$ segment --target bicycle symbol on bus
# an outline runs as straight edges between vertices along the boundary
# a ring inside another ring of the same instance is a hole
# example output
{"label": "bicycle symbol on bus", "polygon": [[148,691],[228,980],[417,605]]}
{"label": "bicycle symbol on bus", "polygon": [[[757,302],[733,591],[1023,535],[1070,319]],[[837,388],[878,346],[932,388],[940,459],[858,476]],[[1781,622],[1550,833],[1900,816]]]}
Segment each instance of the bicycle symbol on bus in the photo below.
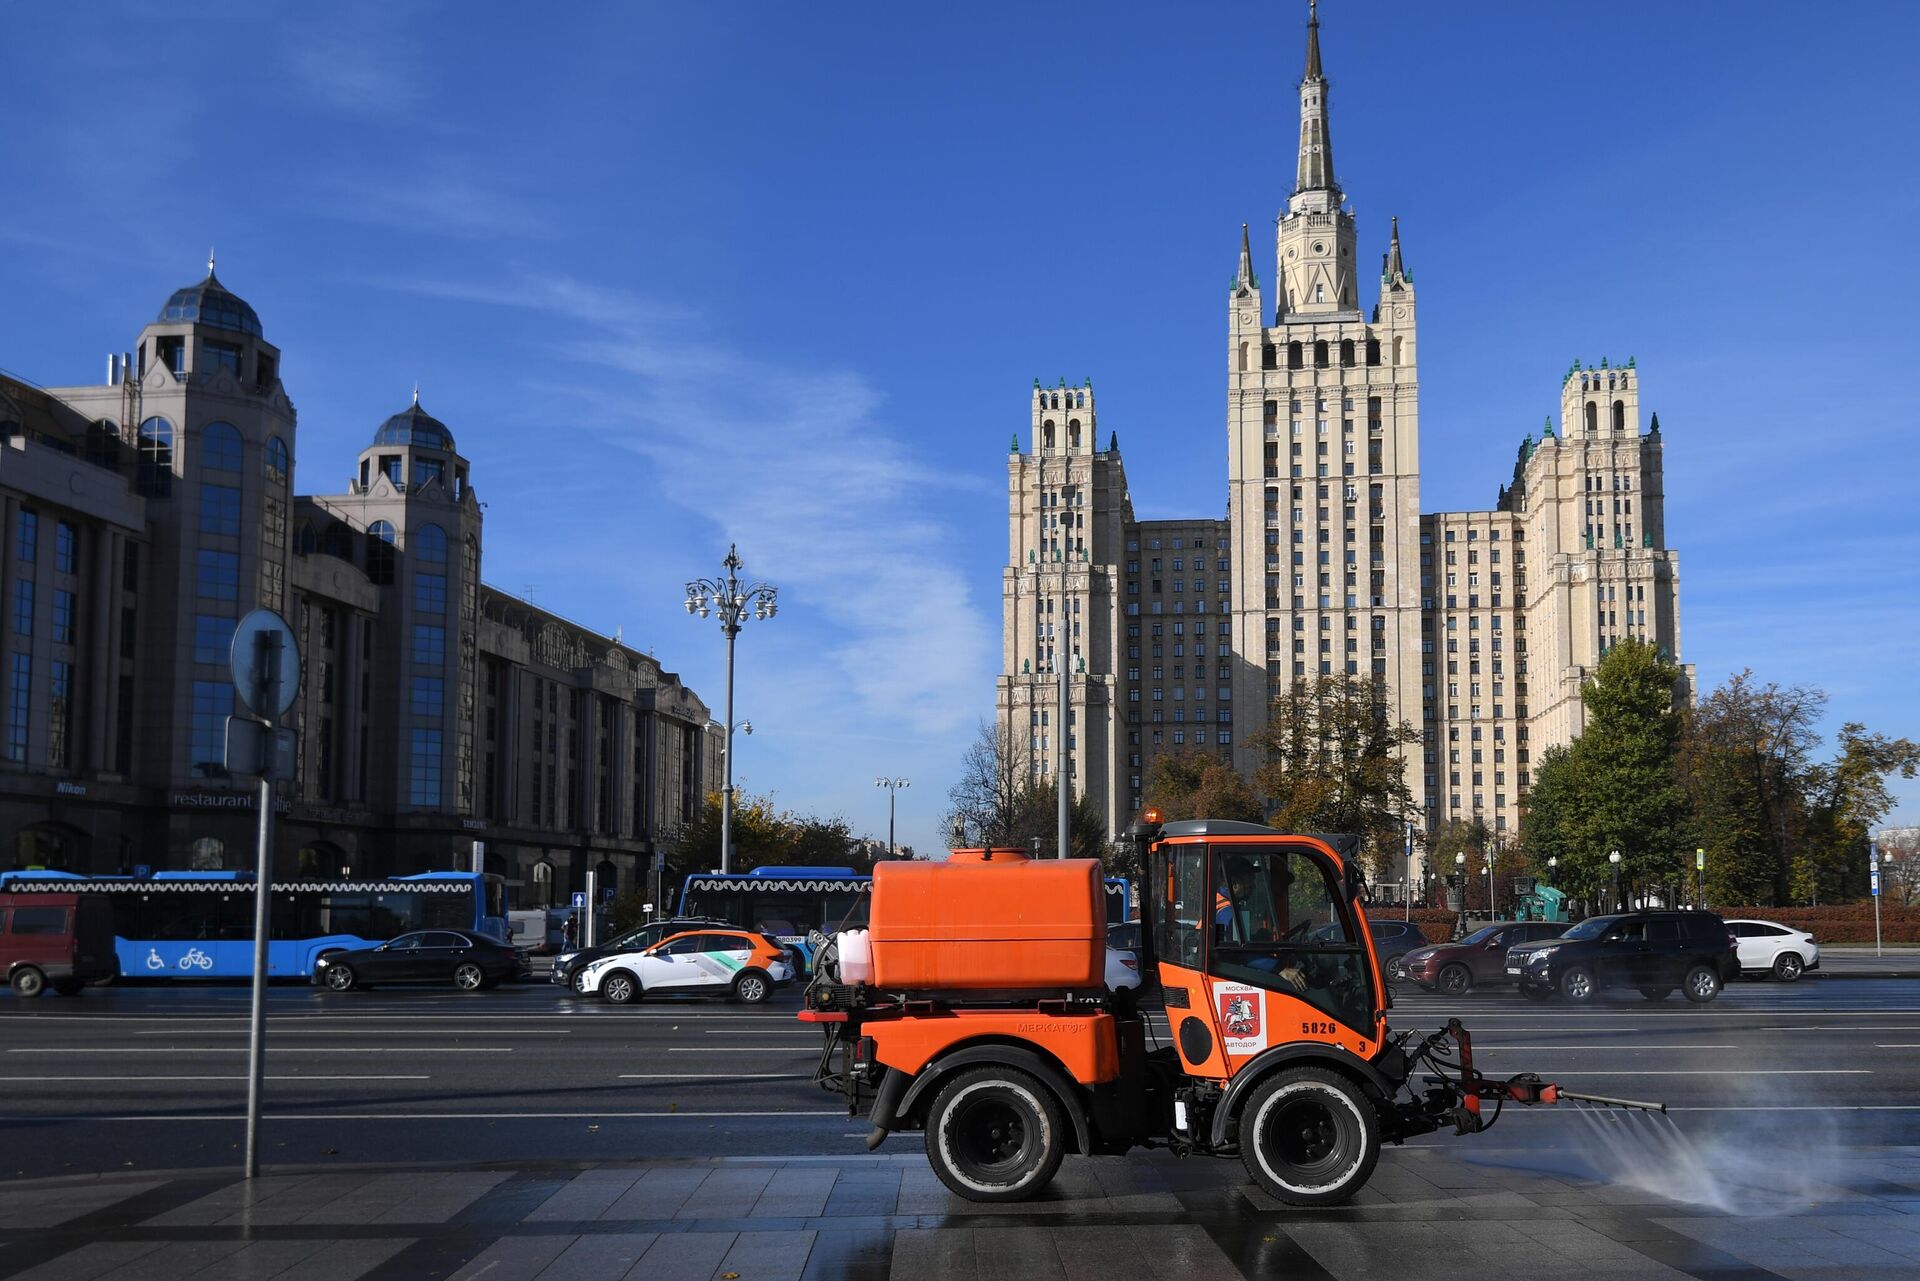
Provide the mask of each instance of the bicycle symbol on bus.
{"label": "bicycle symbol on bus", "polygon": [[[176,966],[183,971],[192,969],[211,970],[214,963],[210,955],[195,947],[190,949],[179,958]],[[167,964],[155,948],[150,948],[149,954],[144,963],[148,971],[160,971],[167,968]]]}

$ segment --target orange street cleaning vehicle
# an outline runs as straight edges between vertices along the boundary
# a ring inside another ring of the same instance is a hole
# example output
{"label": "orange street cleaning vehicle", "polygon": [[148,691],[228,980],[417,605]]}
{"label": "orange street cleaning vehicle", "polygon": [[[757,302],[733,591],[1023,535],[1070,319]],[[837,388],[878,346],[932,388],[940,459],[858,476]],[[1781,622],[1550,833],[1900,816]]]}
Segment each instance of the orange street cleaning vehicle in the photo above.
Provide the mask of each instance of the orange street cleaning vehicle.
{"label": "orange street cleaning vehicle", "polygon": [[1388,993],[1367,929],[1356,837],[1290,835],[1255,824],[1207,820],[1158,825],[1152,811],[1130,834],[1141,848],[1142,973],[1157,974],[1172,1044],[1159,1044],[1131,991],[1112,993],[1103,985],[1105,921],[1099,864],[1092,860],[1030,860],[1016,850],[959,850],[946,862],[884,862],[875,867],[869,929],[815,940],[819,958],[800,1019],[823,1026],[825,1041],[816,1080],[871,1114],[870,1149],[896,1130],[922,1130],[933,1170],[952,1191],[975,1201],[1022,1201],[1044,1188],[1067,1153],[1110,1154],[1161,1146],[1181,1155],[1238,1156],[1259,1186],[1283,1201],[1307,1206],[1345,1201],[1367,1182],[1382,1145],[1452,1125],[1460,1135],[1487,1129],[1507,1102],[1531,1105],[1569,1098],[1655,1109],[1662,1106],[1571,1094],[1528,1073],[1493,1081],[1474,1070],[1470,1037],[1457,1020],[1424,1038],[1388,1029]]}

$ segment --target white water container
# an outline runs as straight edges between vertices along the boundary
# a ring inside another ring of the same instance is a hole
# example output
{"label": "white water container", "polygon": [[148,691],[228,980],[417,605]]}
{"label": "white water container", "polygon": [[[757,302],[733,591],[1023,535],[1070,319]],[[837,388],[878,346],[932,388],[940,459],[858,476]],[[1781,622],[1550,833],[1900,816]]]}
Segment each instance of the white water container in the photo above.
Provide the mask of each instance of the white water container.
{"label": "white water container", "polygon": [[840,981],[846,984],[871,983],[873,976],[872,956],[868,930],[841,931],[836,937]]}

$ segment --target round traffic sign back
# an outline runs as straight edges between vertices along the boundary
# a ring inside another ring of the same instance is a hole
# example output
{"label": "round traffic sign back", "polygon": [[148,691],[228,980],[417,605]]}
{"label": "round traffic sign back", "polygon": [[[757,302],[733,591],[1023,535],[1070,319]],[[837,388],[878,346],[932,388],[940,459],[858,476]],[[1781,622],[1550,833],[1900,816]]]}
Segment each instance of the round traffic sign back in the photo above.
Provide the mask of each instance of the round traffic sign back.
{"label": "round traffic sign back", "polygon": [[231,651],[231,670],[238,697],[249,712],[262,719],[275,720],[290,709],[297,696],[302,672],[296,640],[287,622],[273,610],[256,609],[241,619],[235,630]]}

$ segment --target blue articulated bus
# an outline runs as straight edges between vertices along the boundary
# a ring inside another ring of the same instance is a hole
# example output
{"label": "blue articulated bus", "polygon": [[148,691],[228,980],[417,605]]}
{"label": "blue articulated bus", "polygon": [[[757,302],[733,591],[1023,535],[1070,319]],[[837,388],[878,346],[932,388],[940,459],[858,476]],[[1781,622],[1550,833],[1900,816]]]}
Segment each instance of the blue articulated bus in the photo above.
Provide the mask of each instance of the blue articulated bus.
{"label": "blue articulated bus", "polygon": [[[720,920],[764,934],[794,949],[810,970],[812,958],[806,935],[815,928],[827,934],[867,926],[871,900],[871,877],[844,867],[764,866],[740,874],[696,873],[685,878],[679,915]],[[1131,918],[1128,882],[1118,877],[1105,880],[1108,923],[1118,923]]]}
{"label": "blue articulated bus", "polygon": [[[104,895],[111,905],[121,978],[229,979],[251,977],[255,905],[254,878],[250,872],[161,872],[150,877],[84,876],[50,871],[0,872],[0,889],[17,893],[48,892]],[[270,977],[309,978],[320,954],[366,947],[418,929],[457,929],[504,940],[507,936],[505,880],[494,874],[438,872],[378,880],[333,881],[297,880],[272,885],[268,970]]]}

